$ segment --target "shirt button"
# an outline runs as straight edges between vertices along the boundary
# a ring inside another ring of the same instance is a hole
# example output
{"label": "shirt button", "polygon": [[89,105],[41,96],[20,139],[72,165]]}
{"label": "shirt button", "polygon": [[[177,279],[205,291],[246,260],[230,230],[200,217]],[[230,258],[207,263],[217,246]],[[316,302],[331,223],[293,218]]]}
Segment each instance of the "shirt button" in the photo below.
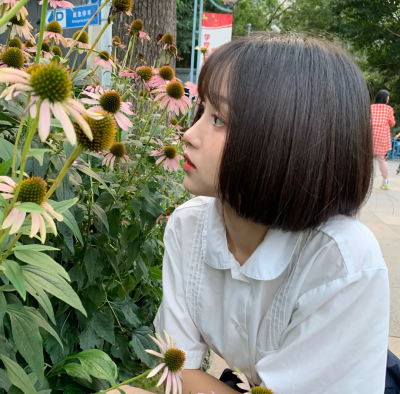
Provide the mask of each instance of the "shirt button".
{"label": "shirt button", "polygon": [[235,325],[237,326],[235,327],[238,333],[242,333],[240,332],[242,331],[240,326],[239,325]]}

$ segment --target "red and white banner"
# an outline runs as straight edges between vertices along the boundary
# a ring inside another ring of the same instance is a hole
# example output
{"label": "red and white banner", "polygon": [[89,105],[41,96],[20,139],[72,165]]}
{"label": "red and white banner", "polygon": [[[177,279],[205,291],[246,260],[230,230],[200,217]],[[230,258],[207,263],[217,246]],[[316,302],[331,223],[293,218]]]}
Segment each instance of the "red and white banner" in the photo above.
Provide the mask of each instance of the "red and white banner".
{"label": "red and white banner", "polygon": [[205,47],[210,49],[206,54],[207,58],[211,52],[216,49],[220,46],[226,43],[231,41],[232,33],[233,14],[203,13],[202,17],[201,40],[200,39],[201,44],[200,47]]}

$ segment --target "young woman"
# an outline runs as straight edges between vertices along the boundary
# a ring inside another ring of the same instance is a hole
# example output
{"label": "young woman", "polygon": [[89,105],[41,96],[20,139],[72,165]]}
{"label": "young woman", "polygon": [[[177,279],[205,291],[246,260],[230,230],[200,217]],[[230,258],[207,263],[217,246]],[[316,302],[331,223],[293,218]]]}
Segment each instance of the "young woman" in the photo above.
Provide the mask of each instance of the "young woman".
{"label": "young woman", "polygon": [[[382,177],[383,177],[381,188],[384,190],[388,190],[388,177],[389,171],[385,156],[392,148],[391,141],[391,134],[390,127],[392,127],[396,124],[394,117],[393,108],[388,105],[389,99],[389,92],[385,90],[381,90],[376,94],[375,103],[371,107],[374,154],[377,155],[377,159]],[[400,133],[394,138],[397,139],[400,135]]]}
{"label": "young woman", "polygon": [[[202,68],[199,84],[199,96],[206,109],[201,117],[185,134],[185,189],[198,196],[175,210],[168,223],[165,235],[165,256],[163,268],[164,297],[155,322],[157,333],[167,331],[177,346],[186,353],[183,393],[234,394],[236,390],[198,369],[209,347],[224,359],[231,368],[237,367],[245,374],[250,384],[267,387],[277,394],[384,394],[388,331],[389,299],[388,275],[377,241],[369,230],[354,218],[370,190],[373,164],[369,93],[361,72],[345,52],[334,44],[291,34],[270,34],[236,40],[216,50]],[[124,388],[127,393],[136,393],[142,390]]]}

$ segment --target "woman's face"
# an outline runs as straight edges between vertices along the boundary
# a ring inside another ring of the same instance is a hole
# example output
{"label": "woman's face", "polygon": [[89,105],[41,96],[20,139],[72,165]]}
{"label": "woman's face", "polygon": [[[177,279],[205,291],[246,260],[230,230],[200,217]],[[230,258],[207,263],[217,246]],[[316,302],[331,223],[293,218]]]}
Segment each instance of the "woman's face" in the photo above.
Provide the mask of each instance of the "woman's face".
{"label": "woman's face", "polygon": [[184,186],[191,194],[204,196],[217,197],[219,168],[220,161],[225,143],[227,126],[228,106],[223,102],[219,113],[211,105],[209,101],[204,102],[205,110],[201,118],[189,129],[184,133],[183,140],[186,144],[186,148],[184,152],[185,161],[183,168],[186,173],[184,180]]}

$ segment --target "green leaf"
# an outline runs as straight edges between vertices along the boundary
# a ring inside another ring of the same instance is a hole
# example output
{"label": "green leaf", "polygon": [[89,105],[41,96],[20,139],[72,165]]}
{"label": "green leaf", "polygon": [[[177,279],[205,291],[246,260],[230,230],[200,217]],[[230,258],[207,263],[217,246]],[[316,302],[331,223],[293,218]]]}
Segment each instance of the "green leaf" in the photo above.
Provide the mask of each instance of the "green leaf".
{"label": "green leaf", "polygon": [[11,250],[16,251],[34,251],[38,252],[47,251],[55,251],[59,250],[58,248],[50,247],[50,246],[34,244],[29,244],[31,245],[22,245],[16,246]]}
{"label": "green leaf", "polygon": [[140,258],[137,260],[137,264],[141,271],[142,271],[143,276],[147,281],[148,277],[148,269],[145,263],[142,258]]}
{"label": "green leaf", "polygon": [[89,381],[91,384],[92,380],[91,377],[87,371],[81,364],[75,363],[71,363],[67,364],[62,367],[69,376],[85,379]]}
{"label": "green leaf", "polygon": [[16,209],[23,212],[32,212],[39,213],[46,212],[46,209],[34,203],[30,202],[26,202],[15,206]]}
{"label": "green leaf", "polygon": [[[14,150],[14,145],[8,141],[3,138],[0,138],[0,158],[5,161],[6,161],[13,158]],[[19,168],[19,164],[21,160],[21,156],[18,150],[17,153],[16,168]]]}
{"label": "green leaf", "polygon": [[94,330],[91,326],[89,326],[85,328],[85,329],[79,336],[80,346],[83,350],[92,349],[96,347],[100,347],[101,341]]}
{"label": "green leaf", "polygon": [[43,162],[44,154],[52,152],[52,150],[50,149],[32,148],[28,150],[27,156],[32,156],[36,158],[39,162],[40,166],[44,165],[43,164]]}
{"label": "green leaf", "polygon": [[56,212],[61,214],[67,210],[78,202],[78,198],[75,198],[71,199],[58,202],[53,200],[47,200],[47,201],[53,208]]}
{"label": "green leaf", "polygon": [[114,317],[111,310],[108,308],[104,314],[100,311],[96,312],[93,317],[92,324],[93,329],[94,329],[99,337],[103,338],[111,344],[115,344],[114,325]]}
{"label": "green leaf", "polygon": [[30,307],[25,307],[25,308],[37,325],[45,330],[55,338],[62,348],[64,347],[60,338],[56,332],[51,326],[43,317],[40,313],[39,311],[34,308]]}
{"label": "green leaf", "polygon": [[12,336],[18,350],[35,373],[41,383],[43,383],[44,378],[43,367],[44,369],[43,343],[38,326],[33,320],[27,311],[20,306],[13,304],[7,306],[7,312],[10,318],[12,330]]}
{"label": "green leaf", "polygon": [[65,223],[71,230],[83,246],[84,244],[82,236],[78,225],[74,217],[70,211],[65,211],[63,214],[63,219],[64,217],[63,223]]}
{"label": "green leaf", "polygon": [[114,202],[114,198],[113,197],[110,193],[106,192],[103,192],[99,197],[96,202],[99,205],[104,209],[110,205]]}
{"label": "green leaf", "polygon": [[95,179],[99,182],[111,193],[112,193],[110,189],[99,174],[99,173],[94,172],[93,170],[86,166],[82,165],[77,165],[76,168],[80,171]]}
{"label": "green leaf", "polygon": [[32,281],[37,281],[38,284],[47,292],[55,296],[76,309],[83,313],[84,316],[87,316],[82,304],[79,298],[70,285],[62,278],[57,274],[48,272],[48,271],[38,267],[25,266],[21,269],[23,269],[24,275],[30,277]]}
{"label": "green leaf", "polygon": [[0,355],[0,358],[3,362],[5,366],[7,373],[9,379],[12,384],[22,390],[26,394],[38,394],[35,389],[33,384],[22,368],[14,361],[10,359],[4,355]]}
{"label": "green leaf", "polygon": [[155,280],[161,281],[162,279],[162,270],[157,267],[152,267],[149,269],[150,275],[150,277]]}
{"label": "green leaf", "polygon": [[55,261],[49,256],[43,253],[31,250],[17,250],[13,253],[18,259],[26,263],[34,266],[39,267],[52,273],[57,274],[69,281],[70,279],[68,274],[62,266]]}
{"label": "green leaf", "polygon": [[86,78],[92,71],[93,70],[87,69],[82,69],[76,74],[76,78],[75,76],[74,80],[81,80]]}
{"label": "green leaf", "polygon": [[128,226],[125,233],[127,237],[128,242],[132,242],[133,241],[139,236],[140,232],[140,225],[139,223],[135,223],[133,224]]}
{"label": "green leaf", "polygon": [[4,389],[8,392],[12,384],[8,377],[6,372],[4,369],[0,369],[0,388]]}
{"label": "green leaf", "polygon": [[140,209],[141,207],[140,203],[136,200],[131,200],[130,204],[132,208],[132,209],[137,217],[139,216]]}
{"label": "green leaf", "polygon": [[1,290],[0,292],[0,324],[1,328],[3,325],[3,321],[6,311],[7,302],[5,298],[4,294]]}
{"label": "green leaf", "polygon": [[8,175],[7,174],[12,166],[12,162],[13,160],[11,157],[10,159],[3,161],[0,165],[0,176]]}
{"label": "green leaf", "polygon": [[108,220],[106,214],[102,208],[97,204],[96,203],[92,205],[92,210],[93,212],[96,216],[103,224],[105,227],[107,231],[108,234],[109,230],[109,225]]}
{"label": "green leaf", "polygon": [[81,363],[89,374],[94,377],[100,379],[105,379],[109,381],[112,385],[115,385],[115,380],[117,377],[117,369],[116,365],[107,354],[99,350],[95,349],[89,349],[91,350],[86,350],[78,354],[74,357],[78,358]]}
{"label": "green leaf", "polygon": [[97,250],[93,248],[90,248],[87,253],[84,259],[84,263],[86,267],[87,275],[88,275],[89,283],[92,284],[97,277],[99,277],[104,266],[104,262],[100,261],[99,254]]}
{"label": "green leaf", "polygon": [[42,307],[49,317],[53,324],[57,324],[56,323],[53,310],[51,302],[49,298],[41,286],[26,275],[24,275],[26,288],[27,292],[33,296],[38,302]]}
{"label": "green leaf", "polygon": [[26,298],[26,288],[21,266],[17,262],[10,260],[3,260],[2,265],[5,274],[17,290],[23,299],[24,301]]}
{"label": "green leaf", "polygon": [[142,362],[146,364],[149,368],[153,368],[156,364],[156,363],[153,357],[144,350],[149,349],[157,350],[156,346],[149,336],[150,335],[154,336],[153,331],[148,327],[144,326],[137,329],[132,332],[132,339],[130,343],[138,357],[140,358]]}
{"label": "green leaf", "polygon": [[11,123],[12,124],[18,124],[18,126],[20,122],[17,120],[3,113],[0,113],[0,120],[7,121]]}

